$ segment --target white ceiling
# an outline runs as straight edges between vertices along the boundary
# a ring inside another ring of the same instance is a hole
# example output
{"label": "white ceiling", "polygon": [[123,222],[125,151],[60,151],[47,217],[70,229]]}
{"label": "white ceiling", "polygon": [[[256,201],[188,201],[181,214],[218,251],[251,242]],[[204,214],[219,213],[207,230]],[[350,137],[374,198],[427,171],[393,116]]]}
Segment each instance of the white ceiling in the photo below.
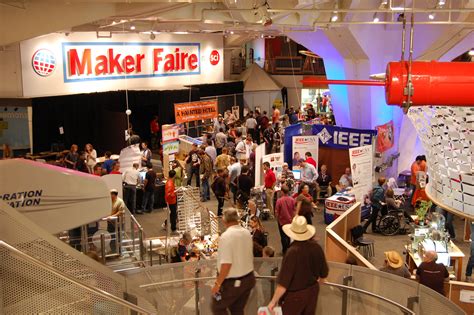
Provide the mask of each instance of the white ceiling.
{"label": "white ceiling", "polygon": [[[389,0],[387,5],[383,5],[381,0],[268,0],[267,5],[264,0],[220,0],[210,1],[190,0],[184,1],[160,0],[0,0],[0,45],[6,45],[30,38],[54,32],[102,31],[111,32],[222,32],[227,34],[227,45],[236,46],[263,33],[269,35],[282,34],[288,32],[309,31],[363,24],[374,24],[373,19],[376,13],[380,21],[376,24],[400,24],[397,19],[404,1],[408,19],[411,11],[415,13],[415,24],[424,24],[462,25],[468,27],[474,27],[474,0],[447,0],[445,5],[437,6],[438,0]],[[263,16],[271,18],[272,24],[268,26],[261,25]],[[432,12],[436,12],[435,20],[429,20],[428,15]],[[337,22],[331,22],[331,17],[337,12],[338,18]]]}

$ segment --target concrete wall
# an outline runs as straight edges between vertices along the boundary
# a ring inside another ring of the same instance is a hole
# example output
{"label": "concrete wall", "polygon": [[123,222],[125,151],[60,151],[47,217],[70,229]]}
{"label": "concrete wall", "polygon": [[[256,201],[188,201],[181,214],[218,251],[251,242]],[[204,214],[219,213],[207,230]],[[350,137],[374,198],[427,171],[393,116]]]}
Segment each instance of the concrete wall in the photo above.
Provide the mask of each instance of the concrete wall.
{"label": "concrete wall", "polygon": [[17,97],[23,97],[22,88],[21,70],[20,53],[19,44],[14,45],[7,46],[3,49],[4,50],[0,49],[0,98]]}

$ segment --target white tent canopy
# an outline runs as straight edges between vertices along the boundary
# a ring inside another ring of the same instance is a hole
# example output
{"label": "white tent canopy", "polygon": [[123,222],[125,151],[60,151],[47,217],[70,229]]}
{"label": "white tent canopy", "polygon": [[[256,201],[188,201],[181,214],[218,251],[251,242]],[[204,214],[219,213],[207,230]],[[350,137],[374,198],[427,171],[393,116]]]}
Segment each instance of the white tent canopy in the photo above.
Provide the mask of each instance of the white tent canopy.
{"label": "white tent canopy", "polygon": [[255,110],[257,106],[263,111],[271,112],[271,108],[275,100],[282,100],[281,89],[282,87],[266,72],[255,63],[249,66],[241,75],[241,79],[244,83],[244,98],[245,106],[251,110]]}
{"label": "white tent canopy", "polygon": [[272,91],[281,91],[282,87],[266,72],[256,64],[254,62],[242,73],[240,78],[244,83],[244,92],[249,92]]}

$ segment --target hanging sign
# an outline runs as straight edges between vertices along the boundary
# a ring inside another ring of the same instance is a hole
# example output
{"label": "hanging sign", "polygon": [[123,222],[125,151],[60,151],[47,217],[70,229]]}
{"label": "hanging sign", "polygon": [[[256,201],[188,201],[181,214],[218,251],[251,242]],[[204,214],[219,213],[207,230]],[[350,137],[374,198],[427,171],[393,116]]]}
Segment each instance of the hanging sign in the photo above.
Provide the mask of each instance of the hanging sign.
{"label": "hanging sign", "polygon": [[393,121],[391,121],[387,123],[376,127],[377,132],[376,151],[381,153],[384,152],[393,147],[394,143],[394,126]]}
{"label": "hanging sign", "polygon": [[320,142],[320,146],[324,146],[329,147],[340,149],[347,149],[361,146],[370,145],[372,144],[372,138],[378,133],[374,130],[366,130],[346,128],[326,125],[312,125],[312,134],[319,136]]}
{"label": "hanging sign", "polygon": [[207,119],[218,118],[218,109],[217,100],[211,100],[209,101],[200,101],[183,103],[179,103],[175,104],[175,121],[179,124],[187,122]]}

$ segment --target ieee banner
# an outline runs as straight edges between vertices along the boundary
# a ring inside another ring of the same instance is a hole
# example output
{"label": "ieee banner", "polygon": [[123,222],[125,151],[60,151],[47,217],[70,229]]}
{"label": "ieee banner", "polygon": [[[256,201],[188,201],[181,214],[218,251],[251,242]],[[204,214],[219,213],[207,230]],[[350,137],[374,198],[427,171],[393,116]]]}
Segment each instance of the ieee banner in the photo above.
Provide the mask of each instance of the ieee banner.
{"label": "ieee banner", "polygon": [[373,141],[373,137],[378,133],[374,130],[367,130],[347,128],[325,125],[312,125],[312,135],[318,135],[320,140],[319,145],[325,147],[330,147],[340,149],[346,149],[363,146],[371,145]]}

